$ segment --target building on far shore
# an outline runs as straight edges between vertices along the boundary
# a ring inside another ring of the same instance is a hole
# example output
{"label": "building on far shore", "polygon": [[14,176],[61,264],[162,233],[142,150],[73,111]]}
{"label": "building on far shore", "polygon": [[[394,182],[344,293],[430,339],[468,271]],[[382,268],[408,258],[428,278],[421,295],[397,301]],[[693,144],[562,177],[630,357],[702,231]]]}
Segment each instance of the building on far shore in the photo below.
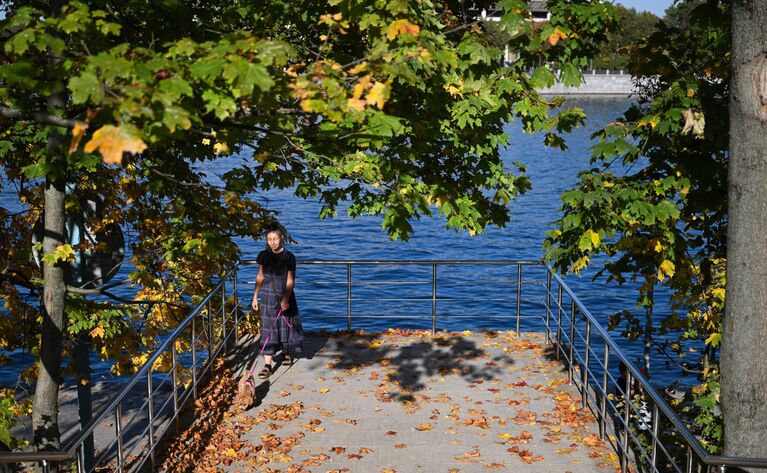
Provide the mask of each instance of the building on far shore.
{"label": "building on far shore", "polygon": [[[579,88],[567,87],[559,82],[550,88],[540,90],[538,91],[545,94],[566,95],[613,95],[630,96],[633,90],[632,77],[624,71],[610,70],[596,70],[589,68],[583,71],[583,83]],[[544,0],[533,0],[528,2],[530,13],[529,21],[536,23],[544,23],[550,20],[551,15]],[[500,21],[501,17],[498,11],[488,11],[484,9],[477,15],[486,21]],[[502,60],[507,64],[512,63],[518,59],[518,55],[505,46]],[[559,72],[555,65],[549,68],[558,76]]]}

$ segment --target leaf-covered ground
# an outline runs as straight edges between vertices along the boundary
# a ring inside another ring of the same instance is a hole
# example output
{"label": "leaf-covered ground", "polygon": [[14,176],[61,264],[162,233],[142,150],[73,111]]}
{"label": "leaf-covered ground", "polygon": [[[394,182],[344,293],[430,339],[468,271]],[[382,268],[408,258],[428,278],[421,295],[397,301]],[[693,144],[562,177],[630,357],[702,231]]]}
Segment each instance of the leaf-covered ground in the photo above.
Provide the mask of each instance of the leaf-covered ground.
{"label": "leaf-covered ground", "polygon": [[195,406],[195,422],[169,446],[164,466],[167,471],[288,472],[406,472],[419,471],[470,472],[474,471],[611,472],[618,467],[616,454],[598,437],[594,416],[582,407],[578,392],[569,382],[560,362],[550,358],[541,334],[527,334],[517,337],[512,332],[442,333],[433,337],[429,331],[389,331],[381,334],[311,335],[306,337],[307,356],[290,368],[280,367],[270,380],[259,385],[257,405],[242,413],[233,404],[238,368],[225,371],[208,386]]}

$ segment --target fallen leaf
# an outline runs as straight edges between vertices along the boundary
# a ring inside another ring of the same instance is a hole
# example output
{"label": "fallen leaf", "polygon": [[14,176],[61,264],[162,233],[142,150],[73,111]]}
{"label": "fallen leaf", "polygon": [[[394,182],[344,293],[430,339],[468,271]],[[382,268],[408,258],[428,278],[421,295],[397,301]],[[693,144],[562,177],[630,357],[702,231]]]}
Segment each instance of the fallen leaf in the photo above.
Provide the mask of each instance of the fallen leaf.
{"label": "fallen leaf", "polygon": [[484,468],[488,470],[501,470],[505,468],[505,465],[502,463],[491,463],[485,465]]}
{"label": "fallen leaf", "polygon": [[341,454],[345,452],[346,448],[344,447],[335,447],[331,448],[331,451],[336,454]]}
{"label": "fallen leaf", "polygon": [[424,431],[432,430],[433,426],[429,423],[421,423],[417,429],[415,430]]}

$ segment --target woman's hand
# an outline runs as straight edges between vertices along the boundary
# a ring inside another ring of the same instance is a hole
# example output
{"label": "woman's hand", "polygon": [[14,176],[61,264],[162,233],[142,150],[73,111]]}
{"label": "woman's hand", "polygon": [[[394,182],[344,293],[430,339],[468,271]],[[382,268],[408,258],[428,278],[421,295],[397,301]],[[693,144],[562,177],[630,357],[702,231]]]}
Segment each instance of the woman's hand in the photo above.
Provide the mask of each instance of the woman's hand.
{"label": "woman's hand", "polygon": [[254,298],[252,302],[251,307],[252,307],[254,311],[258,311],[259,309],[258,299],[256,298]]}
{"label": "woman's hand", "polygon": [[285,299],[283,299],[280,304],[281,310],[284,312],[288,310],[289,306],[289,301]]}

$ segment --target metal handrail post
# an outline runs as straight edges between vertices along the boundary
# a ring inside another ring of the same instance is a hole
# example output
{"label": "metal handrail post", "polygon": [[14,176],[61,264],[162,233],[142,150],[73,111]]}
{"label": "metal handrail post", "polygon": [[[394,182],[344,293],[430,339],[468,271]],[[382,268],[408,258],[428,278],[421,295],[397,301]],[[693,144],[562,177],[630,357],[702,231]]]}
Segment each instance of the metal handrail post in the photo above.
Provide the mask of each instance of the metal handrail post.
{"label": "metal handrail post", "polygon": [[546,339],[547,343],[551,343],[550,334],[550,330],[549,323],[550,325],[551,301],[551,269],[547,268],[546,296],[546,312],[545,323]]}
{"label": "metal handrail post", "polygon": [[192,359],[191,373],[192,375],[192,381],[193,399],[197,399],[197,365],[196,342],[196,316],[191,319],[191,337]]}
{"label": "metal handrail post", "polygon": [[557,327],[557,331],[556,344],[557,342],[556,359],[559,360],[560,358],[560,354],[562,345],[561,341],[562,307],[562,303],[563,291],[562,284],[561,281],[558,285],[558,306]]}
{"label": "metal handrail post", "polygon": [[657,456],[657,449],[659,429],[659,411],[657,403],[653,402],[652,425],[652,433],[653,440],[651,448],[651,466],[652,470],[656,470]]}
{"label": "metal handrail post", "polygon": [[149,427],[148,431],[149,437],[150,456],[152,467],[152,471],[156,471],[155,445],[154,432],[154,413],[153,390],[153,386],[152,377],[153,367],[151,367],[147,372],[147,381],[148,403],[148,413]]}
{"label": "metal handrail post", "polygon": [[692,473],[693,469],[693,462],[692,449],[688,444],[687,449],[687,459],[686,472],[688,473]]}
{"label": "metal handrail post", "polygon": [[600,407],[600,414],[599,425],[600,439],[604,440],[606,435],[606,419],[607,415],[606,406],[606,402],[608,394],[609,354],[609,345],[605,339],[604,344],[604,358],[603,377]]}
{"label": "metal handrail post", "polygon": [[124,448],[122,434],[122,412],[121,403],[117,403],[115,410],[115,428],[117,440],[117,469],[118,473],[122,473],[123,469],[124,457]]}
{"label": "metal handrail post", "polygon": [[207,363],[212,364],[213,339],[213,324],[212,299],[207,302],[207,344],[208,354]]}
{"label": "metal handrail post", "polygon": [[621,473],[626,473],[628,470],[628,438],[631,404],[631,386],[633,382],[631,370],[627,370],[624,396],[624,422],[621,443]]}
{"label": "metal handrail post", "polygon": [[347,266],[347,330],[352,331],[351,310],[351,304],[352,282],[352,266],[350,262]]}
{"label": "metal handrail post", "polygon": [[85,455],[85,450],[82,445],[77,449],[76,460],[76,464],[77,472],[80,473],[84,473],[85,471],[85,467],[84,465],[85,461],[84,457]]}
{"label": "metal handrail post", "polygon": [[238,266],[236,266],[233,275],[233,292],[235,304],[237,304],[237,310],[235,310],[233,333],[234,341],[236,342],[238,338],[238,334],[239,316],[239,299],[237,295],[238,285]]}
{"label": "metal handrail post", "polygon": [[591,324],[587,318],[586,323],[586,330],[584,364],[584,368],[582,374],[582,383],[583,389],[582,402],[582,406],[586,407],[587,403],[588,385],[589,362],[590,360],[590,346]]}
{"label": "metal handrail post", "polygon": [[432,272],[432,335],[436,334],[436,316],[437,312],[436,310],[437,284],[437,265],[435,262],[432,266],[433,271]]}
{"label": "metal handrail post", "polygon": [[522,267],[521,263],[517,263],[517,288],[516,311],[516,336],[519,336],[520,328],[521,303]]}
{"label": "metal handrail post", "polygon": [[227,329],[226,325],[227,321],[226,314],[226,282],[224,279],[224,283],[221,287],[222,301],[221,299],[222,305],[221,309],[222,319],[222,340],[226,340],[227,336]]}
{"label": "metal handrail post", "polygon": [[574,299],[571,302],[570,332],[569,341],[569,354],[568,358],[569,368],[569,381],[571,385],[573,381],[575,368],[573,363],[574,361],[574,337],[575,317],[576,305]]}
{"label": "metal handrail post", "polygon": [[173,403],[175,422],[175,429],[177,433],[180,432],[180,422],[178,398],[178,394],[177,365],[177,353],[176,346],[175,342],[171,345],[172,369],[172,375],[173,393],[172,391],[173,399]]}

